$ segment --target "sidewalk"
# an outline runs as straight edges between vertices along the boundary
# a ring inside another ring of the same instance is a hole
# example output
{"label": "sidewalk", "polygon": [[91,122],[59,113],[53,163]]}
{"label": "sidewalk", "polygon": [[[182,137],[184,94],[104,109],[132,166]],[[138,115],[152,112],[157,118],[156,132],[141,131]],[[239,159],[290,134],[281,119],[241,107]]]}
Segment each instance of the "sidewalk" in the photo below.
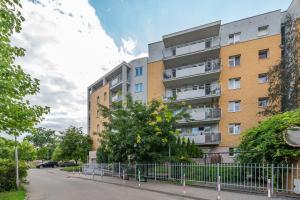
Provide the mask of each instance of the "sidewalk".
{"label": "sidewalk", "polygon": [[[141,182],[139,187],[139,183],[133,179],[124,181],[118,177],[98,176],[94,175],[94,180],[92,175],[84,175],[76,173],[69,176],[71,177],[85,179],[97,181],[112,184],[120,185],[133,188],[151,191],[163,193],[173,195],[185,197],[193,199],[204,200],[217,200],[217,193],[216,189],[212,188],[199,187],[187,186],[185,188],[185,195],[184,192],[184,188],[182,185],[170,184],[164,182],[156,181]],[[221,193],[221,199],[224,200],[267,200],[267,194],[260,194],[243,192],[223,191]],[[278,198],[272,197],[272,199],[280,200],[284,200],[291,199],[295,200],[295,198],[277,197]]]}

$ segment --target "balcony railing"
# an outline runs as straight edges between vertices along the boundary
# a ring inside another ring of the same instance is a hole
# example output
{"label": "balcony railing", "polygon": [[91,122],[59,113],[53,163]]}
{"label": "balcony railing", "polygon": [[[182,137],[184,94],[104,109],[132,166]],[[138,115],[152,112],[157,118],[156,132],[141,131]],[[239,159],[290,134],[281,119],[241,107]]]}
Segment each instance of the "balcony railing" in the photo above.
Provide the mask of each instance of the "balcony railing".
{"label": "balcony railing", "polygon": [[221,109],[219,108],[193,108],[195,109],[190,109],[186,111],[190,114],[190,120],[193,121],[209,120],[212,119],[220,118],[221,114]]}
{"label": "balcony railing", "polygon": [[185,100],[197,98],[208,97],[214,96],[218,96],[221,94],[221,90],[219,86],[213,89],[208,88],[206,89],[190,90],[179,92],[177,92],[176,96],[172,95],[167,96],[163,99],[166,101],[168,101],[175,98],[175,99],[180,101],[181,100]]}
{"label": "balcony railing", "polygon": [[220,62],[218,61],[209,61],[209,62],[198,64],[190,65],[178,68],[172,70],[172,69],[165,70],[164,75],[164,80],[167,80],[179,78],[196,75],[204,74],[208,74],[214,72],[220,71]]}
{"label": "balcony railing", "polygon": [[208,50],[219,46],[220,44],[220,38],[218,37],[211,37],[213,38],[202,39],[204,40],[195,41],[176,46],[177,47],[171,47],[164,50],[163,53],[165,58],[170,58],[175,57],[181,55],[187,54],[195,52]]}
{"label": "balcony railing", "polygon": [[206,132],[200,131],[196,133],[182,133],[180,136],[195,142],[195,144],[200,145],[215,145],[220,143],[221,139],[221,133],[219,132]]}

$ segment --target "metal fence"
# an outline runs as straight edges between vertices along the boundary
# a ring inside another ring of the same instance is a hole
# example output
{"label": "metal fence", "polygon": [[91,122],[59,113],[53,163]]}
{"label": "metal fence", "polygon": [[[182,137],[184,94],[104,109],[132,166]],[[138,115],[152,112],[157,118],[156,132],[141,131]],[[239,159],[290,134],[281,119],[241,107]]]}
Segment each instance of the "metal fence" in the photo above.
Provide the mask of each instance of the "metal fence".
{"label": "metal fence", "polygon": [[[210,186],[216,188],[218,176],[220,176],[220,180],[223,188],[242,190],[267,192],[268,186],[268,180],[270,181],[271,193],[294,193],[300,190],[300,169],[298,165],[291,165],[257,164],[241,164],[237,163],[225,164],[208,164],[186,163],[165,163],[161,164],[157,163],[147,164],[136,164],[134,165],[118,163],[103,163],[101,164],[85,164],[83,167],[83,173],[105,176],[111,176],[129,179],[130,178],[138,179],[139,174],[141,181],[154,180],[167,181],[182,184],[184,181],[187,185]],[[297,181],[299,185],[297,187]]]}

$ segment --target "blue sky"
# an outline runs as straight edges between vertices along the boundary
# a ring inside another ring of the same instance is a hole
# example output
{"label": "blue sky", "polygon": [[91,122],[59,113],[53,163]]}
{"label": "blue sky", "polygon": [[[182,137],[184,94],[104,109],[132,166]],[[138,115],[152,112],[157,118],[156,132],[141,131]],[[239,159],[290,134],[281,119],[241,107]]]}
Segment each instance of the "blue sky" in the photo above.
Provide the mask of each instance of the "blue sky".
{"label": "blue sky", "polygon": [[286,10],[292,0],[290,0],[231,0],[148,0],[89,0],[92,5],[96,9],[96,13],[100,20],[102,26],[109,36],[110,35],[118,46],[122,46],[122,38],[127,39],[131,38],[137,42],[137,46],[134,51],[135,55],[143,52],[147,52],[147,44],[153,42],[160,40],[162,35],[184,29],[215,21],[220,20],[224,23],[279,9]]}

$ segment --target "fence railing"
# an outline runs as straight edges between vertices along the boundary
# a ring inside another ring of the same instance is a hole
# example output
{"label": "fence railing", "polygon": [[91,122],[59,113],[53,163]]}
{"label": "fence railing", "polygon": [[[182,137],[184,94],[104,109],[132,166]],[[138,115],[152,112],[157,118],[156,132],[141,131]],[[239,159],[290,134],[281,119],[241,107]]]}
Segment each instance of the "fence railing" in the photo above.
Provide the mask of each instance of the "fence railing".
{"label": "fence railing", "polygon": [[83,167],[83,173],[88,174],[92,174],[102,176],[110,176],[123,178],[124,173],[127,178],[135,178],[136,181],[139,172],[140,174],[140,178],[145,181],[149,180],[157,180],[166,181],[183,184],[183,180],[188,185],[202,185],[215,187],[219,176],[223,188],[242,190],[267,192],[268,186],[268,179],[271,183],[271,193],[296,193],[300,192],[300,185],[297,187],[296,181],[300,181],[300,169],[298,165],[285,165],[281,164],[277,165],[273,164],[242,164],[238,163],[224,164],[208,164],[186,163],[168,163],[134,164],[134,165],[118,163],[104,163],[100,164],[85,164]]}

